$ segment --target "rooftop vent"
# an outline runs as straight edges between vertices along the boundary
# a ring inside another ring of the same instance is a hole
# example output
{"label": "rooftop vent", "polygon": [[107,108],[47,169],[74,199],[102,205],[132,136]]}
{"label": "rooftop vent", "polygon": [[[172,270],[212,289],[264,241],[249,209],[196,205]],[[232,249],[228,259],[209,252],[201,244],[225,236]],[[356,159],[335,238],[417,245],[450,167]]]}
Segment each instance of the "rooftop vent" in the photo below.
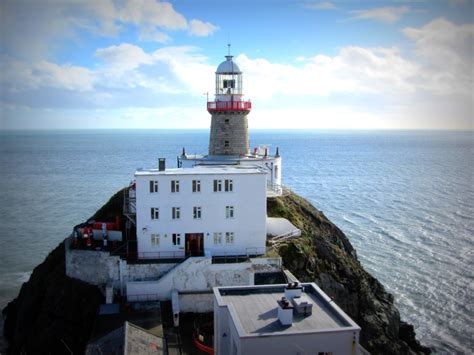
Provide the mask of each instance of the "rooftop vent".
{"label": "rooftop vent", "polygon": [[292,283],[288,283],[284,290],[285,296],[287,299],[291,300],[294,298],[302,297],[301,296],[303,289],[303,288],[298,282],[294,282]]}
{"label": "rooftop vent", "polygon": [[165,160],[165,158],[159,158],[158,161],[158,170],[161,171],[165,171],[166,167]]}
{"label": "rooftop vent", "polygon": [[278,318],[282,325],[292,325],[293,319],[293,307],[291,303],[289,302],[287,298],[283,297],[281,298],[282,299],[277,301],[278,305]]}

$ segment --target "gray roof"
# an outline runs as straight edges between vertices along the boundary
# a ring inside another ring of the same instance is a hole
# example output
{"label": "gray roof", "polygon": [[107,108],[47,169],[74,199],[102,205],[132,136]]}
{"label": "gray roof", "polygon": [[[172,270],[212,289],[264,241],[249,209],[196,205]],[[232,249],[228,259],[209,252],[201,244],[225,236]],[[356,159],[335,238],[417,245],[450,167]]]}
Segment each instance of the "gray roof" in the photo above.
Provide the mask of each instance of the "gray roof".
{"label": "gray roof", "polygon": [[227,56],[226,57],[226,61],[222,62],[218,67],[216,73],[217,74],[240,74],[242,73],[236,63],[234,63],[232,59],[234,57],[230,55]]}
{"label": "gray roof", "polygon": [[297,314],[293,314],[293,324],[289,326],[284,326],[279,322],[277,314],[277,300],[281,299],[284,294],[284,285],[270,285],[239,287],[224,287],[214,288],[214,293],[219,306],[227,306],[239,332],[239,336],[253,336],[292,333],[311,333],[345,329],[347,330],[360,329],[339,307],[313,283],[303,283],[304,290],[300,300],[309,302],[313,304],[312,314],[307,316]]}

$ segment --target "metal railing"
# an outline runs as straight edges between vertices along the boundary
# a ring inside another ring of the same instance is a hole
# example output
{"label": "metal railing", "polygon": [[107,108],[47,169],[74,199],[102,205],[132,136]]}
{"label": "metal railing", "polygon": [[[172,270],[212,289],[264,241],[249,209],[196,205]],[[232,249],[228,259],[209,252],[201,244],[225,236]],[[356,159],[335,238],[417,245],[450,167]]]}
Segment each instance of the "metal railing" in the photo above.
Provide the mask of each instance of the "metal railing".
{"label": "metal railing", "polygon": [[267,181],[267,195],[280,196],[282,195],[283,191],[282,186],[279,184],[274,183],[270,181]]}
{"label": "metal railing", "polygon": [[252,107],[252,105],[250,101],[212,101],[207,103],[207,109],[209,112],[216,111],[250,111]]}

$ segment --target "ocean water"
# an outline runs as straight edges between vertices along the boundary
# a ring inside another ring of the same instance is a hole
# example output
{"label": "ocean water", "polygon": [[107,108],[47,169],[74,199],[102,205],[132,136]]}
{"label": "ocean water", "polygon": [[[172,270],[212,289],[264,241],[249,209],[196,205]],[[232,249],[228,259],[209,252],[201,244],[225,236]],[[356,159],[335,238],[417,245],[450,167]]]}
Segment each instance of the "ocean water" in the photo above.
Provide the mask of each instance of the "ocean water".
{"label": "ocean water", "polygon": [[[283,159],[283,181],[286,186],[308,199],[344,231],[357,251],[360,260],[366,269],[381,281],[389,292],[393,293],[403,319],[413,324],[421,342],[441,353],[473,353],[474,305],[473,239],[474,233],[474,137],[472,132],[402,131],[251,131],[251,147],[266,143],[273,150],[278,146]],[[103,130],[86,131],[2,132],[0,139],[0,308],[17,295],[20,285],[27,280],[33,268],[69,233],[74,225],[87,219],[118,190],[129,183],[136,168],[157,166],[157,157],[167,157],[167,166],[176,166],[176,157],[184,146],[188,153],[206,153],[208,143],[208,130],[175,131],[171,130]]]}

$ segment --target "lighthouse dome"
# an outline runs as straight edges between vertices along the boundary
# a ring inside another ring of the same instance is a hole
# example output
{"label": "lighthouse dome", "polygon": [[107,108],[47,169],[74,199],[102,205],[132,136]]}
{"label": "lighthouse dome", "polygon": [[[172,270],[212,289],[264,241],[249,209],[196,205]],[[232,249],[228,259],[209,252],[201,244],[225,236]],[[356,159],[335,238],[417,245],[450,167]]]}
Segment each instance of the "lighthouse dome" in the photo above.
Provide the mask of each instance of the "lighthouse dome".
{"label": "lighthouse dome", "polygon": [[240,74],[242,73],[236,63],[234,63],[232,59],[234,57],[230,55],[227,56],[226,57],[226,61],[222,62],[218,67],[216,73],[217,74]]}

